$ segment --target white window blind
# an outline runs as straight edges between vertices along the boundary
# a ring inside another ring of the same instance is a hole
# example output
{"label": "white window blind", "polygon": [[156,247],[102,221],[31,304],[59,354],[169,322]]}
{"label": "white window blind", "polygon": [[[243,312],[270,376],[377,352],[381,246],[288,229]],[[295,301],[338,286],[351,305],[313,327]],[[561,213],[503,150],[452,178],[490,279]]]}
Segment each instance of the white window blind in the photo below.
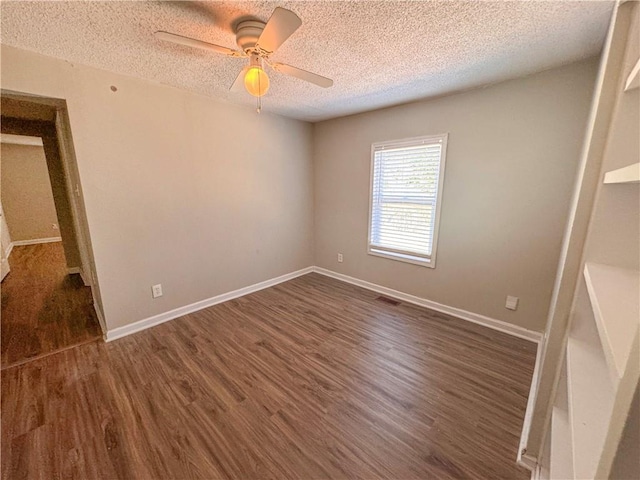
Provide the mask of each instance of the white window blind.
{"label": "white window blind", "polygon": [[372,150],[372,175],[369,244],[369,253],[386,256],[412,262],[434,266],[436,241],[447,135],[441,135],[400,141],[374,144]]}

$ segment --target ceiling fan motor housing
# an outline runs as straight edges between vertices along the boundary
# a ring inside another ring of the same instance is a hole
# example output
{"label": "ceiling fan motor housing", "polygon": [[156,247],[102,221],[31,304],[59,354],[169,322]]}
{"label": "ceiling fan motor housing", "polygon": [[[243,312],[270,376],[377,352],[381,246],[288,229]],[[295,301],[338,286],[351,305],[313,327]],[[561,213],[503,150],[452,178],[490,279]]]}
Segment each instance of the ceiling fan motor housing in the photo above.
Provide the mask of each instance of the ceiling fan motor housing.
{"label": "ceiling fan motor housing", "polygon": [[249,53],[256,48],[255,46],[265,26],[264,22],[252,20],[244,21],[238,24],[236,31],[236,40],[237,44],[245,53]]}

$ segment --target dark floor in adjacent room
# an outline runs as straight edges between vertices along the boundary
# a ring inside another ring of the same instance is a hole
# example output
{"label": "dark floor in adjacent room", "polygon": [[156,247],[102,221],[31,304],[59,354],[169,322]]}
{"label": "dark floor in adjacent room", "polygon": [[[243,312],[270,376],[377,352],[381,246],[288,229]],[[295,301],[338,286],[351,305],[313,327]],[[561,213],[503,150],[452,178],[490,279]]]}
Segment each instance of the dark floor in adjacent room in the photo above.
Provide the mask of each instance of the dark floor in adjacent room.
{"label": "dark floor in adjacent room", "polygon": [[84,286],[79,274],[68,274],[63,249],[62,242],[40,244],[14,247],[9,258],[11,271],[1,283],[1,364],[3,369],[77,345],[96,340],[101,337],[101,330],[93,306],[90,288]]}
{"label": "dark floor in adjacent room", "polygon": [[2,371],[2,478],[52,478],[113,479],[190,478],[285,479],[337,478],[442,479],[451,478],[528,479],[531,472],[516,466],[516,456],[536,353],[535,344],[462,320],[407,304],[394,305],[377,299],[375,293],[316,274],[311,274],[186,316],[110,343],[94,342]]}

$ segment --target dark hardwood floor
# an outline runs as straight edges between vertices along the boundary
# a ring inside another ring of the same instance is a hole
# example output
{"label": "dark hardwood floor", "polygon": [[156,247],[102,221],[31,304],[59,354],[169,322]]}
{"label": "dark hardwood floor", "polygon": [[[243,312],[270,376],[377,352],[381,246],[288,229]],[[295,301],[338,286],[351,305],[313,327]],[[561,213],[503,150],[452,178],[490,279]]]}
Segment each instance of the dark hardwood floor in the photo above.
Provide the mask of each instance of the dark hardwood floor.
{"label": "dark hardwood floor", "polygon": [[198,312],[107,344],[91,343],[2,371],[2,478],[154,479],[177,478],[301,479],[334,478],[445,479],[449,478],[528,479],[530,473],[516,465],[515,460],[537,345],[455,318],[406,304],[394,305],[376,299],[376,294],[314,273]]}
{"label": "dark hardwood floor", "polygon": [[90,288],[85,286],[78,274],[68,275],[62,243],[55,242],[35,245],[14,247],[9,259],[11,270],[0,286],[1,294],[1,364],[3,369],[32,359],[83,343],[99,339],[102,334],[93,308]]}

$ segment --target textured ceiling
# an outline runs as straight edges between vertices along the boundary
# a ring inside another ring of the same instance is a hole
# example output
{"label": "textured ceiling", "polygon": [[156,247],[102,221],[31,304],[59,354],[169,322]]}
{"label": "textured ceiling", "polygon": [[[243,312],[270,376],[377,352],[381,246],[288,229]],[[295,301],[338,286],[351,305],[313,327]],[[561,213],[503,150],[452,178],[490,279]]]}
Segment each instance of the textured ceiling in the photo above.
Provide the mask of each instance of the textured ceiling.
{"label": "textured ceiling", "polygon": [[303,120],[316,121],[439,95],[528,74],[593,56],[601,50],[612,7],[611,1],[551,1],[483,2],[471,1],[326,1],[182,2],[178,1],[110,2],[1,2],[1,42],[7,44],[75,62],[183,88],[238,104],[255,105],[255,100],[246,93],[231,93],[228,89],[247,60],[160,42],[152,36],[154,31],[164,30],[236,49],[233,27],[239,19],[255,18],[266,21],[277,5],[298,13],[303,22],[299,30],[272,56],[273,60],[293,65],[335,79],[334,87],[325,89],[273,72],[270,91],[263,99],[263,110]]}

